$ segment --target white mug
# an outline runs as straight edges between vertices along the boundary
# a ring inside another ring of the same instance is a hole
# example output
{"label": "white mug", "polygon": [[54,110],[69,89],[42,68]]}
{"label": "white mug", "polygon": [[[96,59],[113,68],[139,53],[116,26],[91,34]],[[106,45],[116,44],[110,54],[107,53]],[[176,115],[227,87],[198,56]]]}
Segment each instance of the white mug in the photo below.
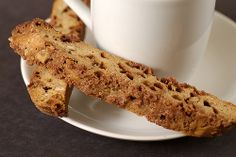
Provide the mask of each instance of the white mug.
{"label": "white mug", "polygon": [[91,10],[79,0],[64,0],[81,18],[92,32],[99,48],[103,49],[114,54],[152,67],[158,76],[173,76],[182,81],[188,80],[198,65],[204,54],[210,32],[214,14],[215,0],[91,0]]}

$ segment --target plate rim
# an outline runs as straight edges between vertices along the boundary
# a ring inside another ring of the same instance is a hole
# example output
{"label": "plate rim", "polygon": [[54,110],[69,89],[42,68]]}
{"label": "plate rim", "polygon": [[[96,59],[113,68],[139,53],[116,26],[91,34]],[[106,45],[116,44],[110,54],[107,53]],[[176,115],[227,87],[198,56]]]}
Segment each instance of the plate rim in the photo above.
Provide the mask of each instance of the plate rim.
{"label": "plate rim", "polygon": [[[62,117],[60,119],[67,123],[68,123],[76,127],[89,132],[92,133],[103,136],[116,139],[134,141],[162,141],[175,139],[187,136],[176,131],[176,134],[170,135],[164,136],[166,135],[154,136],[141,136],[133,135],[135,136],[129,135],[127,135],[116,133],[111,132],[96,128],[97,127],[92,127],[79,122],[74,120],[69,117]],[[214,16],[218,18],[227,23],[235,28],[236,28],[236,22],[231,19],[225,15],[217,11],[215,11]],[[25,66],[25,62],[21,57],[20,64],[21,74],[23,78],[23,80],[26,86],[29,84],[29,79],[27,79],[27,71]],[[69,106],[69,110],[70,110],[73,112],[75,112],[73,108]]]}

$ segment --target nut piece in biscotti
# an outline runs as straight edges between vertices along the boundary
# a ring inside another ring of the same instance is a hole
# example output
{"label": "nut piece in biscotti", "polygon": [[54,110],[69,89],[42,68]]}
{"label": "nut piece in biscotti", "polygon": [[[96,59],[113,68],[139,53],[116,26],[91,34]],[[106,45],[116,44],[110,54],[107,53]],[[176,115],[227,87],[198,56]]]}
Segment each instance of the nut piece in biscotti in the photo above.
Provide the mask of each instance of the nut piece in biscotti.
{"label": "nut piece in biscotti", "polygon": [[[44,113],[53,116],[67,116],[68,104],[72,88],[62,79],[58,79],[50,70],[38,65],[34,71],[30,81],[30,85],[27,88],[32,101],[39,110]],[[85,33],[85,26],[82,22],[70,8],[65,4],[63,0],[55,0],[53,4],[51,18],[54,18],[50,22],[51,25],[56,28],[56,30],[64,34],[67,40],[74,41],[83,40]],[[45,60],[45,56],[40,59]],[[88,0],[84,0],[86,4]]]}
{"label": "nut piece in biscotti", "polygon": [[32,100],[36,105],[35,106],[42,112],[49,115],[58,116],[65,116],[67,113],[68,108],[67,105],[68,104],[71,92],[72,87],[71,89],[68,85],[64,80],[58,79],[54,76],[53,78],[52,76],[53,72],[48,69],[46,71],[45,68],[46,67],[38,66],[34,71],[30,81],[30,84],[28,86],[28,91]]}
{"label": "nut piece in biscotti", "polygon": [[[146,66],[123,59],[95,48],[82,42],[77,43],[73,42],[64,41],[61,33],[55,31],[50,25],[39,19],[35,19],[20,25],[19,25],[12,31],[12,35],[10,39],[10,45],[16,52],[30,63],[35,64],[42,65],[54,71],[60,77],[65,79],[67,83],[72,84],[87,95],[95,97],[145,117],[150,121],[166,128],[182,132],[188,135],[197,137],[218,135],[236,124],[236,106],[203,91],[199,91],[194,87],[187,84],[177,82],[174,78],[164,78],[160,79],[153,75],[152,70]],[[47,56],[45,60],[41,61],[40,56]]]}

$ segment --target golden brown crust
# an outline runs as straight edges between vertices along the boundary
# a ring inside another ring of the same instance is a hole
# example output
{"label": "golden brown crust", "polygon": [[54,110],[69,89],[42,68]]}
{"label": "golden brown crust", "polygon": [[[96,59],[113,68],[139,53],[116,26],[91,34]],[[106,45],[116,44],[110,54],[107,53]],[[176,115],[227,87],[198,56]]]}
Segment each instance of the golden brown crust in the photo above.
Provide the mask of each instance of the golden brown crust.
{"label": "golden brown crust", "polygon": [[77,43],[64,41],[61,34],[53,29],[50,25],[39,19],[35,19],[32,21],[19,25],[13,30],[10,45],[14,50],[31,64],[35,64],[42,65],[54,71],[55,75],[59,76],[61,79],[65,79],[67,83],[72,84],[86,94],[92,96],[99,98],[107,102],[129,110],[140,115],[144,116],[150,121],[169,129],[180,131],[191,136],[212,136],[220,134],[224,131],[236,124],[236,106],[228,102],[223,101],[214,96],[202,91],[197,90],[195,87],[185,84],[179,83],[173,78],[166,78],[160,79],[153,75],[151,69],[145,66],[118,57],[97,49],[82,42]]}
{"label": "golden brown crust", "polygon": [[[39,110],[44,113],[53,116],[67,116],[68,108],[68,104],[70,96],[72,89],[65,81],[61,79],[57,79],[50,70],[38,65],[34,71],[30,81],[30,85],[27,88],[32,101]],[[53,5],[50,24],[58,31],[64,34],[67,40],[74,41],[84,40],[85,30],[85,26],[82,22],[70,8],[61,0],[55,0]],[[84,0],[85,3],[88,4],[88,0]]]}

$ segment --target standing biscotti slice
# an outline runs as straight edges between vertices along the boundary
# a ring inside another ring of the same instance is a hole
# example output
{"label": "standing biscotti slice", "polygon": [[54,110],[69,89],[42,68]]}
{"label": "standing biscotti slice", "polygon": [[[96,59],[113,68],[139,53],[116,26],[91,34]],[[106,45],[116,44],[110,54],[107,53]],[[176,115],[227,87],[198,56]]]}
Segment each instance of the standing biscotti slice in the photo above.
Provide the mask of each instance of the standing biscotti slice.
{"label": "standing biscotti slice", "polygon": [[[68,104],[70,96],[72,89],[64,80],[56,78],[50,69],[45,69],[47,68],[41,66],[37,66],[33,72],[33,74],[30,80],[30,84],[27,88],[32,101],[39,110],[44,113],[49,115],[56,116],[67,116]],[[50,24],[58,31],[64,34],[65,36],[64,38],[71,41],[79,41],[84,39],[85,31],[85,26],[81,20],[76,15],[64,2],[63,0],[55,0],[53,4],[51,17]],[[88,0],[84,0],[85,3],[88,4]]]}
{"label": "standing biscotti slice", "polygon": [[31,77],[30,83],[27,88],[31,98],[36,107],[42,112],[49,115],[58,116],[65,116],[67,113],[68,108],[67,105],[68,104],[72,89],[64,80],[59,79],[54,76],[52,71],[42,66],[38,66],[34,71],[32,76]]}
{"label": "standing biscotti slice", "polygon": [[42,65],[54,71],[59,76],[67,81],[67,83],[72,84],[86,94],[103,100],[107,102],[129,110],[137,114],[144,116],[150,121],[169,129],[180,131],[188,135],[195,136],[211,136],[220,134],[229,128],[236,125],[236,106],[203,91],[199,91],[194,87],[183,83],[179,83],[175,80],[166,78],[160,79],[153,75],[151,69],[145,66],[121,58],[92,47],[82,42],[77,43],[64,40],[63,35],[53,29],[50,25],[39,19],[34,20],[17,26],[12,32],[12,36],[10,39],[10,45],[14,50],[31,64],[35,64]]}

